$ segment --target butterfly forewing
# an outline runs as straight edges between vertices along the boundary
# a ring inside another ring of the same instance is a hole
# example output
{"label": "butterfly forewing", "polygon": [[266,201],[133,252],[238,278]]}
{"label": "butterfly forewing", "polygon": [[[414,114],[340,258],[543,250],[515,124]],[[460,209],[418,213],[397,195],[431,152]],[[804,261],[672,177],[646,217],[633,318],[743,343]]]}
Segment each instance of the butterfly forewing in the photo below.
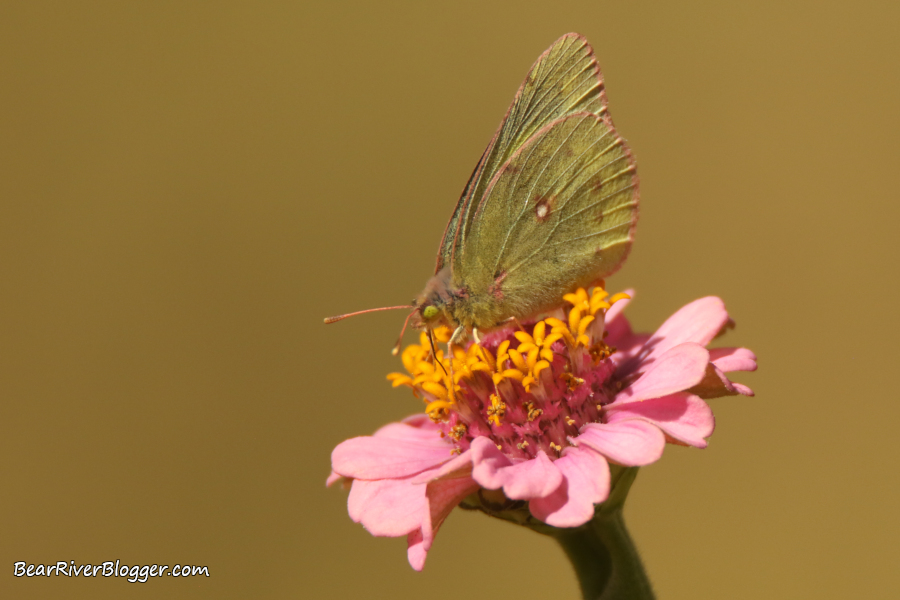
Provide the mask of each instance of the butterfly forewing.
{"label": "butterfly forewing", "polygon": [[538,131],[559,118],[579,112],[588,112],[600,115],[606,113],[606,103],[601,75],[591,48],[584,38],[576,34],[568,34],[558,40],[538,58],[521,86],[500,127],[483,155],[465,188],[445,231],[437,259],[436,272],[449,263],[454,269],[472,229],[477,207],[488,186],[502,165]]}
{"label": "butterfly forewing", "polygon": [[489,297],[495,305],[494,315],[529,315],[557,304],[563,294],[614,272],[621,264],[630,248],[637,214],[637,180],[633,158],[607,117],[583,111],[557,120],[535,134],[509,158],[493,179],[475,213],[470,233],[454,264],[453,279],[466,287],[471,295]]}

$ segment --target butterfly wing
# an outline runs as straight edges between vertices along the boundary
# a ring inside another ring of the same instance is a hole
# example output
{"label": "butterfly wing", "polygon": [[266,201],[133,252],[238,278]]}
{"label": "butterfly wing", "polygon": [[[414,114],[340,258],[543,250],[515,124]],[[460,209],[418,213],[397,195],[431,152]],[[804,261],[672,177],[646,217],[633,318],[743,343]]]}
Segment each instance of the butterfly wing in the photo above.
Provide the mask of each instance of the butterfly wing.
{"label": "butterfly wing", "polygon": [[472,219],[470,230],[454,264],[452,275],[455,284],[464,288],[479,306],[476,312],[485,317],[473,325],[485,328],[498,324],[500,319],[510,316],[528,316],[556,305],[563,294],[614,272],[624,260],[630,248],[637,216],[638,182],[632,155],[606,115],[600,116],[591,112],[579,112],[555,120],[537,132],[513,153],[492,179]]}
{"label": "butterfly wing", "polygon": [[570,33],[560,38],[538,58],[520,87],[502,123],[479,161],[460,198],[445,231],[437,258],[436,273],[447,265],[453,265],[470,234],[473,219],[479,202],[497,171],[525,142],[546,125],[562,117],[579,112],[588,112],[601,115],[606,113],[606,102],[602,78],[591,48],[585,39],[578,34]]}

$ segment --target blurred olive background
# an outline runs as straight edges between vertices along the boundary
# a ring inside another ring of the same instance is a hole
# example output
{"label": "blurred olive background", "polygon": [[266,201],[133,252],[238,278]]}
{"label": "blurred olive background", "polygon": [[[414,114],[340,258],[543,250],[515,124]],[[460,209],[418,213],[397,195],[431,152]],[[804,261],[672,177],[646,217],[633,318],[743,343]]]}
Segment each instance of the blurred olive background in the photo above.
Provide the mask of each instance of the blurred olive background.
{"label": "blurred olive background", "polygon": [[[383,312],[325,327],[322,316],[410,301],[431,273],[439,238],[459,193],[532,62],[557,36],[576,30],[591,40],[605,74],[612,115],[638,158],[643,208],[634,253],[609,288],[637,287],[629,314],[638,329],[652,330],[681,305],[706,294],[722,295],[739,326],[722,343],[749,346],[760,355],[760,371],[740,376],[758,395],[714,400],[718,428],[707,451],[669,447],[662,461],[641,471],[625,514],[660,598],[895,598],[900,595],[897,403],[898,185],[900,82],[897,2],[764,2],[406,2],[5,2],[0,10],[0,501],[0,596],[20,598],[459,598],[576,598],[578,586],[560,549],[539,535],[459,510],[447,519],[422,574],[407,566],[404,540],[372,538],[346,515],[346,492],[323,487],[334,445],[422,409],[409,392],[391,389],[384,375],[401,367],[389,353],[404,315]],[[208,565],[210,577],[160,578],[139,585],[112,578],[13,578],[13,562],[127,563]]]}

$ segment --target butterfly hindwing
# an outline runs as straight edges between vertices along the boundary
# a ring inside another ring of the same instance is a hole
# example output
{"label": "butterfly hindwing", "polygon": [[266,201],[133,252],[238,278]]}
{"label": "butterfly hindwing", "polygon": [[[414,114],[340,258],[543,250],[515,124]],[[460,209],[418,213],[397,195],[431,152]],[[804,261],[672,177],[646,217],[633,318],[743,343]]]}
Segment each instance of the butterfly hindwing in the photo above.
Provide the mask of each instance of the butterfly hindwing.
{"label": "butterfly hindwing", "polygon": [[588,112],[603,116],[606,111],[606,102],[601,74],[590,46],[579,34],[570,33],[560,38],[538,58],[520,87],[504,119],[478,164],[463,192],[445,231],[437,258],[436,273],[448,264],[454,267],[470,234],[479,202],[499,169],[529,139],[548,124],[562,117],[579,112]]}
{"label": "butterfly hindwing", "polygon": [[624,260],[630,248],[637,215],[638,193],[634,159],[607,117],[588,112],[581,112],[555,120],[536,133],[514,153],[495,175],[475,212],[470,231],[454,265],[453,279],[466,287],[473,296],[490,298],[496,306],[489,312],[499,315],[530,315],[555,304],[563,294],[614,272]]}

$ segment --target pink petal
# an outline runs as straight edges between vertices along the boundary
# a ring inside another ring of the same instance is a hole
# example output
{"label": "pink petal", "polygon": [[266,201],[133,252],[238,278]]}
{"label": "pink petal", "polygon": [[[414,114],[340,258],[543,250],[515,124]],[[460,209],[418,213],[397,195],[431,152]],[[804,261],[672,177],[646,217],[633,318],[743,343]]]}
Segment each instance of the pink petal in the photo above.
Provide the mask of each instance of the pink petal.
{"label": "pink petal", "polygon": [[678,344],[685,342],[694,342],[704,346],[717,336],[722,329],[729,323],[729,318],[723,302],[719,297],[709,296],[694,301],[683,307],[670,317],[655,333],[653,338],[661,341],[661,345],[654,350],[660,353]]}
{"label": "pink petal", "polygon": [[552,526],[559,527],[577,527],[589,521],[594,516],[594,505],[606,500],[609,494],[610,476],[607,462],[601,455],[587,448],[569,447],[563,451],[563,456],[554,463],[563,475],[565,481],[553,493],[546,497],[530,500],[529,507],[531,513],[537,518]]}
{"label": "pink petal", "polygon": [[330,474],[326,480],[326,487],[329,487],[344,477],[342,476],[332,470]]}
{"label": "pink petal", "polygon": [[751,351],[745,348],[716,348],[710,350],[710,361],[720,370],[725,373],[735,371],[755,371],[757,368],[757,359],[755,354]]}
{"label": "pink petal", "polygon": [[470,446],[473,467],[472,478],[486,489],[496,489],[503,488],[505,494],[512,499],[528,499],[547,495],[557,488],[562,480],[562,476],[543,451],[539,451],[536,458],[514,463],[500,451],[492,441],[484,437],[475,437]]}
{"label": "pink petal", "polygon": [[755,395],[752,389],[745,385],[736,382],[732,382],[731,381],[732,385],[739,394],[751,397]]}
{"label": "pink petal", "polygon": [[419,441],[430,443],[441,441],[441,443],[447,443],[440,437],[440,430],[436,428],[423,428],[404,422],[387,424],[376,431],[372,436],[375,437],[404,440],[409,441]]}
{"label": "pink petal", "polygon": [[562,481],[562,475],[543,451],[539,451],[537,457],[513,463],[510,459],[497,448],[492,441],[485,437],[476,437],[471,444],[468,451],[472,454],[472,478],[484,488],[494,490],[502,488],[507,497],[517,500],[526,500],[545,496],[557,488]]}
{"label": "pink petal", "polygon": [[422,571],[427,557],[427,553],[434,539],[428,541],[427,548],[421,528],[409,533],[407,537],[408,551],[407,549],[408,560],[412,568],[417,571]]}
{"label": "pink petal", "polygon": [[412,478],[413,483],[428,483],[444,479],[467,477],[471,475],[473,468],[472,461],[475,454],[471,450],[467,450],[434,470],[430,470],[422,473]]}
{"label": "pink petal", "polygon": [[615,303],[606,311],[605,318],[605,323],[609,324],[616,321],[622,314],[634,297],[636,292],[633,288],[625,289],[623,293],[628,294],[629,298],[620,300]]}
{"label": "pink petal", "polygon": [[408,548],[408,559],[412,567],[418,571],[422,570],[429,549],[440,526],[452,510],[467,496],[477,490],[479,486],[470,478],[446,480],[435,483],[428,484],[426,495],[428,505],[427,518],[419,529],[409,533],[407,538]]}
{"label": "pink petal", "polygon": [[703,448],[707,446],[706,438],[712,434],[714,427],[714,418],[711,410],[703,400],[692,394],[685,392],[680,392],[662,398],[619,404],[614,403],[607,406],[607,423],[614,423],[636,418],[644,420],[655,425],[672,438],[688,445]]}
{"label": "pink petal", "polygon": [[[605,339],[606,343],[616,347],[620,346],[625,339],[631,337],[633,334],[630,324],[623,314],[624,310],[632,300],[630,299],[625,299],[617,302],[610,307],[606,312],[604,325],[607,335]],[[624,292],[633,298],[635,293],[633,289],[629,289]]]}
{"label": "pink petal", "polygon": [[725,396],[741,394],[749,396],[754,395],[751,389],[741,384],[731,382],[725,374],[714,364],[710,363],[707,367],[705,375],[702,381],[696,385],[692,387],[689,391],[703,399],[707,399]]}
{"label": "pink petal", "polygon": [[352,520],[362,524],[372,535],[393,537],[405,535],[420,527],[426,515],[427,505],[425,494],[427,488],[423,485],[415,485],[404,479],[386,479],[370,481],[356,479],[353,483],[348,499],[348,511]]}
{"label": "pink petal", "polygon": [[657,398],[688,389],[702,381],[709,361],[709,351],[695,343],[685,343],[670,349],[652,362],[639,379],[617,394],[615,402],[634,402],[653,398]]}
{"label": "pink petal", "polygon": [[420,413],[415,413],[403,419],[401,422],[408,425],[422,429],[441,430],[439,426],[431,420],[429,416],[425,413],[419,412]]}
{"label": "pink petal", "polygon": [[613,339],[611,335],[607,337],[606,342],[616,348],[616,352],[612,354],[611,359],[621,373],[625,374],[624,370],[620,367],[630,363],[632,359],[640,353],[651,336],[648,334],[630,334],[620,339]]}
{"label": "pink petal", "polygon": [[518,500],[527,500],[544,497],[550,494],[560,486],[563,480],[562,474],[559,470],[543,451],[539,451],[534,459],[523,461],[501,470],[500,473],[503,479],[503,489],[506,496],[511,499]]}
{"label": "pink petal", "polygon": [[689,341],[705,347],[730,321],[727,312],[721,299],[711,296],[696,300],[683,307],[669,318],[653,335],[646,343],[645,350],[639,357],[628,361],[620,366],[620,376],[640,371],[642,364],[645,366],[675,346]]}
{"label": "pink petal", "polygon": [[365,436],[349,439],[338,445],[332,453],[332,469],[343,476],[361,479],[377,479],[406,477],[437,466],[453,458],[451,445],[440,437],[427,441],[415,438],[415,434],[412,439],[401,439],[393,437],[377,437]]}
{"label": "pink petal", "polygon": [[452,510],[466,497],[479,489],[479,485],[472,478],[459,478],[450,480],[444,480],[428,484],[426,494],[429,506],[430,523],[432,531],[436,531]]}
{"label": "pink petal", "polygon": [[512,465],[512,461],[501,452],[491,440],[485,437],[480,436],[473,439],[470,445],[471,460],[473,467],[472,475],[473,479],[487,489],[499,489],[503,484],[504,480],[499,471]]}
{"label": "pink petal", "polygon": [[634,419],[611,423],[596,423],[586,425],[579,436],[573,439],[578,446],[584,445],[596,451],[617,464],[628,466],[644,466],[657,461],[662,455],[665,444],[665,437],[659,428],[643,420]]}
{"label": "pink petal", "polygon": [[[633,336],[633,331],[627,318],[623,315],[611,322],[607,321],[604,325],[607,335],[604,341],[608,344],[617,348],[623,345],[623,341]],[[625,302],[620,300],[615,306]]]}

